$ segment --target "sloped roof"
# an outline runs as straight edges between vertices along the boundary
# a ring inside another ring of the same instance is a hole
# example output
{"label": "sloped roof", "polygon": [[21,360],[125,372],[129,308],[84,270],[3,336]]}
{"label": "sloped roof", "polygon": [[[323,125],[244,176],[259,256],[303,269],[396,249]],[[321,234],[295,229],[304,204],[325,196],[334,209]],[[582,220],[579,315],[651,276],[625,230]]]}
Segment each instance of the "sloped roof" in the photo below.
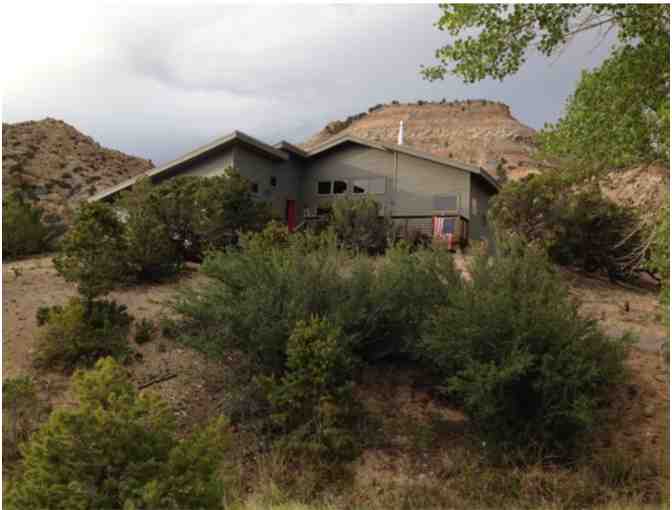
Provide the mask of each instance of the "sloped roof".
{"label": "sloped roof", "polygon": [[281,141],[273,146],[267,144],[253,137],[239,131],[235,131],[225,136],[208,143],[170,162],[126,180],[114,186],[93,195],[87,200],[91,202],[100,200],[115,194],[135,184],[138,180],[146,177],[151,178],[170,171],[179,172],[182,166],[197,158],[213,153],[235,143],[241,143],[272,159],[279,160],[289,160],[288,152],[293,153],[304,159],[309,159],[346,143],[352,143],[380,150],[396,152],[427,160],[449,167],[469,172],[479,177],[497,191],[501,188],[496,180],[486,171],[480,167],[453,160],[438,157],[405,145],[395,145],[379,142],[374,142],[348,134],[335,137],[307,151],[285,141]]}
{"label": "sloped roof", "polygon": [[217,139],[163,165],[126,180],[112,187],[106,189],[91,196],[87,201],[91,202],[106,198],[135,184],[139,179],[147,177],[151,178],[157,175],[170,171],[179,171],[180,166],[200,157],[213,153],[235,143],[241,143],[275,160],[285,160],[289,159],[288,154],[240,131],[235,131],[223,137]]}

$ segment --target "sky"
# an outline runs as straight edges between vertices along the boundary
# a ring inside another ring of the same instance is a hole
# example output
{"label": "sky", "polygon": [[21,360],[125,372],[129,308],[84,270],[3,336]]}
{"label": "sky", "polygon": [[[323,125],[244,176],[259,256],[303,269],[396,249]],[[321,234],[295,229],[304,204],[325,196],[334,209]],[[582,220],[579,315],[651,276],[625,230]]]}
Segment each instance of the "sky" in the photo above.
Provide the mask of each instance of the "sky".
{"label": "sky", "polygon": [[299,144],[331,121],[347,117],[382,102],[449,99],[488,99],[507,103],[518,120],[536,129],[557,120],[582,71],[600,64],[609,51],[609,40],[598,45],[596,35],[586,34],[550,60],[532,55],[520,73],[501,82],[488,80],[466,86],[455,76],[434,83],[422,79],[419,66],[435,64],[434,51],[448,42],[447,34],[433,27],[441,14],[437,5],[267,5],[237,6],[205,3],[128,5],[103,2],[74,3],[21,1],[3,7],[0,32],[2,47],[2,121],[15,122],[53,117],[64,120],[107,147],[163,163],[231,131],[239,130],[272,144],[282,139]]}

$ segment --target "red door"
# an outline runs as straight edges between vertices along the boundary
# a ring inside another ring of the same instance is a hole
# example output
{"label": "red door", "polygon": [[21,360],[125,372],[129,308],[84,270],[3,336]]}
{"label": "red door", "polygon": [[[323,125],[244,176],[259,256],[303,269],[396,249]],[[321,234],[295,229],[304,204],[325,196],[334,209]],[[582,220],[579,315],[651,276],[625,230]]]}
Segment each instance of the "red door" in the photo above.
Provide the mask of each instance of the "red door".
{"label": "red door", "polygon": [[286,205],[286,219],[289,232],[293,232],[296,226],[296,205],[295,200],[287,200]]}

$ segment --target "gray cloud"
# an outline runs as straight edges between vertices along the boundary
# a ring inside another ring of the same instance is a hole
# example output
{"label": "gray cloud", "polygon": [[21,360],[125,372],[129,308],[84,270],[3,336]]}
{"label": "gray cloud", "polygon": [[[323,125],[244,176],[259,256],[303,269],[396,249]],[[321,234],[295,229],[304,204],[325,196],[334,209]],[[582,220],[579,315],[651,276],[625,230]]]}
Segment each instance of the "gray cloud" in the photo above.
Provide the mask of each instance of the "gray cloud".
{"label": "gray cloud", "polygon": [[23,11],[9,10],[2,19],[3,45],[15,48],[15,53],[5,63],[4,122],[54,116],[70,122],[105,145],[162,162],[236,128],[271,142],[284,138],[298,143],[331,121],[361,111],[377,103],[395,100],[487,98],[507,102],[520,120],[534,127],[556,120],[582,69],[599,64],[609,48],[606,43],[590,53],[595,41],[590,36],[578,40],[555,62],[533,56],[520,74],[500,83],[490,80],[468,86],[453,78],[432,84],[420,79],[419,65],[432,63],[434,50],[446,42],[446,34],[432,27],[439,16],[439,8],[427,5],[351,6],[252,6],[128,7],[97,5],[76,9],[53,9],[34,33],[37,40],[27,46],[16,42],[35,21],[29,4]]}

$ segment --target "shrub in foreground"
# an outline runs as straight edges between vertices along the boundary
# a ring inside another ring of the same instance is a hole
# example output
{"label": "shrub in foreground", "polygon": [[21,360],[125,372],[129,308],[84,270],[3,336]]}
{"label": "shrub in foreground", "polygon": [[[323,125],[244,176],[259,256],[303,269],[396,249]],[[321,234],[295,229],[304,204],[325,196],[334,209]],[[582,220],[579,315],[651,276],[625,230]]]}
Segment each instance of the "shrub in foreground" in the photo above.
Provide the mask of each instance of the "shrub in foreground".
{"label": "shrub in foreground", "polygon": [[452,298],[451,302],[439,307],[426,327],[422,344],[428,361],[443,378],[442,391],[461,400],[472,423],[481,433],[491,448],[505,450],[529,447],[568,452],[597,422],[600,408],[614,385],[623,379],[625,372],[626,339],[612,340],[602,335],[594,321],[581,317],[565,286],[543,254],[527,247],[516,238],[509,242],[499,241],[500,250],[492,260],[481,253],[470,266],[471,277]]}
{"label": "shrub in foreground", "polygon": [[329,458],[352,459],[354,452],[354,441],[349,426],[356,415],[352,393],[353,383],[354,358],[350,350],[349,340],[338,327],[333,326],[328,320],[314,317],[307,322],[299,321],[292,332],[287,344],[287,368],[283,376],[263,378],[262,383],[272,407],[272,421],[285,434],[284,445],[293,450],[303,451],[308,450],[314,454],[324,455]]}
{"label": "shrub in foreground", "polygon": [[119,360],[125,360],[130,353],[128,338],[130,326],[133,319],[127,312],[125,306],[112,301],[93,301],[87,306],[80,300],[75,298],[63,307],[57,306],[50,309],[36,347],[34,363],[38,368],[57,368],[68,371],[76,367],[93,365],[99,357],[111,356]]}
{"label": "shrub in foreground", "polygon": [[[352,340],[353,353],[364,359],[377,359],[383,356],[408,353],[409,345],[418,340],[418,326],[458,280],[450,255],[440,251],[412,253],[402,249],[391,250],[384,260],[378,261],[337,249],[329,233],[318,236],[307,234],[292,234],[286,246],[268,246],[262,233],[243,240],[241,249],[211,253],[201,268],[213,280],[203,288],[183,290],[174,307],[185,320],[183,340],[216,355],[224,355],[229,349],[238,349],[251,356],[265,369],[279,374],[286,369],[287,342],[298,321],[307,321],[314,315],[326,318]],[[321,250],[311,251],[306,247],[320,244],[312,238],[324,239],[325,235],[331,242],[325,242]]]}
{"label": "shrub in foreground", "polygon": [[42,221],[42,210],[32,205],[15,192],[4,194],[2,202],[2,250],[4,258],[11,258],[39,253],[45,251],[47,247],[50,230]]}
{"label": "shrub in foreground", "polygon": [[184,439],[179,439],[172,413],[167,405],[151,393],[139,393],[128,379],[123,369],[109,358],[97,362],[95,370],[75,374],[73,387],[80,404],[76,407],[54,411],[47,422],[22,449],[24,457],[21,475],[3,493],[4,506],[11,509],[44,508],[65,510],[91,508],[119,509],[138,508],[146,509],[217,508],[221,505],[224,488],[217,472],[230,440],[227,424],[222,418]]}

